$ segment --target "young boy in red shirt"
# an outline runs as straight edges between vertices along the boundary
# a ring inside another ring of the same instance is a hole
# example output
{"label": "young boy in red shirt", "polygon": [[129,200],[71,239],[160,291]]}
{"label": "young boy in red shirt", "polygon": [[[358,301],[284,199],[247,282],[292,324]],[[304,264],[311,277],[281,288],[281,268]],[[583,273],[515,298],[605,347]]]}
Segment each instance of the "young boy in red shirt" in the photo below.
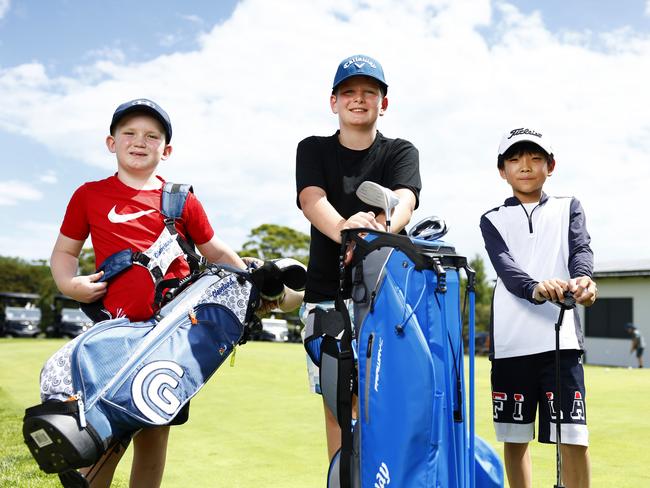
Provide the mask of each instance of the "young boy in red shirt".
{"label": "young boy in red shirt", "polygon": [[[82,303],[102,302],[106,317],[127,317],[133,322],[148,320],[154,315],[155,282],[145,266],[133,265],[106,282],[101,280],[103,271],[86,276],[77,276],[79,254],[87,237],[91,237],[97,266],[116,252],[126,249],[143,252],[152,247],[165,230],[164,217],[161,213],[161,196],[164,180],[155,173],[159,164],[172,154],[172,127],[167,113],[155,103],[145,98],[122,103],[114,112],[106,142],[107,148],[117,158],[117,173],[104,180],[86,183],[76,190],[69,203],[51,258],[51,268],[54,279],[60,291]],[[198,199],[189,191],[181,217],[175,221],[176,230],[183,239],[193,241],[202,255],[210,262],[226,263],[241,268],[246,266],[238,255],[216,236]],[[134,454],[129,486],[145,487],[160,487],[165,464],[169,426],[142,429],[134,438]],[[93,487],[108,487],[125,448],[121,446],[108,452],[94,466],[82,470]],[[172,261],[164,274],[165,279],[186,277],[189,273],[189,264],[181,255]],[[189,409],[184,409],[171,424],[181,424],[187,421]]]}

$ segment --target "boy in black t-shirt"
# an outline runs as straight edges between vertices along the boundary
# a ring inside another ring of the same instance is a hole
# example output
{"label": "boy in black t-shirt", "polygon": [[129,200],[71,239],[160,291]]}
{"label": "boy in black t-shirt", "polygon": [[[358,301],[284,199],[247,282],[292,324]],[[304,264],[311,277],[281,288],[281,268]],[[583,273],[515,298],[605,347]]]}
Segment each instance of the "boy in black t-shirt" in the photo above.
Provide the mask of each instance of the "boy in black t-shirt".
{"label": "boy in black t-shirt", "polygon": [[[311,224],[311,245],[304,304],[300,313],[304,319],[313,307],[332,308],[337,294],[339,255],[342,230],[350,228],[371,228],[385,231],[386,216],[359,200],[355,193],[361,182],[369,180],[394,190],[401,198],[391,217],[391,232],[402,233],[417,205],[421,187],[418,150],[409,142],[402,139],[388,139],[377,131],[377,118],[384,115],[388,106],[387,87],[381,65],[375,59],[362,55],[355,55],[341,61],[335,76],[330,101],[331,112],[338,115],[339,129],[334,135],[326,137],[311,136],[300,142],[297,149],[296,168],[297,204]],[[340,446],[340,431],[336,418],[325,405],[326,428],[328,452],[330,460]],[[307,358],[312,391],[320,393],[317,367]]]}

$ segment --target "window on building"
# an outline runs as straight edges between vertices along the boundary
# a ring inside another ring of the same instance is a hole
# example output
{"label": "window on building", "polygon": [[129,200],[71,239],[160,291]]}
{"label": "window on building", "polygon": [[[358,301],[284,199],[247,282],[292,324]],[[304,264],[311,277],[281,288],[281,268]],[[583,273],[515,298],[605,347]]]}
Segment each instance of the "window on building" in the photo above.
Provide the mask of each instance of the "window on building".
{"label": "window on building", "polygon": [[592,306],[585,309],[585,336],[590,337],[619,338],[630,338],[625,330],[625,325],[632,322],[633,298],[599,298]]}

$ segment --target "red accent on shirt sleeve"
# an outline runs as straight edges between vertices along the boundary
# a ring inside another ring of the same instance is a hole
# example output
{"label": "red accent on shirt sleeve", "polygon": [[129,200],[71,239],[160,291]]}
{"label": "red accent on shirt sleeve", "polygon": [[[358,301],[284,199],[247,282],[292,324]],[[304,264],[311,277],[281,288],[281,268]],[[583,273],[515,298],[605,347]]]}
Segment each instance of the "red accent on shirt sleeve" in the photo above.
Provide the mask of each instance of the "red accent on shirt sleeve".
{"label": "red accent on shirt sleeve", "polygon": [[62,225],[61,224],[60,232],[67,237],[76,240],[86,240],[89,234],[90,229],[87,211],[87,188],[84,184],[76,190],[72,196],[68,204]]}

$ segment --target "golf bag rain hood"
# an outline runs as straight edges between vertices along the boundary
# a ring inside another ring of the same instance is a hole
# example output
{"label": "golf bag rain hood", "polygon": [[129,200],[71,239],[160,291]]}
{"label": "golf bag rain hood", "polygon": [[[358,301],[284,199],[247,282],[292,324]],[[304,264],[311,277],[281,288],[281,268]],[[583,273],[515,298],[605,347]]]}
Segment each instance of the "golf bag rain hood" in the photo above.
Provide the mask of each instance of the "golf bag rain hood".
{"label": "golf bag rain hood", "polygon": [[[495,453],[480,441],[480,462],[476,461],[476,469],[482,473],[474,480],[474,445],[465,398],[459,270],[464,269],[468,276],[468,288],[473,312],[473,272],[464,257],[456,255],[453,248],[439,241],[433,242],[364,229],[356,229],[343,232],[343,250],[349,243],[355,247],[352,262],[342,270],[342,281],[336,309],[328,312],[316,308],[308,318],[305,334],[305,348],[320,370],[321,387],[325,401],[339,421],[342,431],[342,447],[330,465],[327,488],[371,488],[389,486],[415,488],[441,487],[502,486],[502,468]],[[350,322],[341,296],[350,296],[354,305],[354,324]],[[352,394],[358,395],[356,420],[352,420]]]}
{"label": "golf bag rain hood", "polygon": [[[247,329],[255,322],[254,312],[259,304],[259,296],[265,287],[260,273],[239,271],[226,266],[211,265],[192,285],[186,288],[162,308],[156,318],[146,322],[131,323],[126,319],[115,319],[102,322],[66,345],[48,360],[41,373],[41,396],[44,403],[26,410],[23,426],[24,439],[42,471],[56,473],[91,465],[115,442],[126,442],[138,429],[167,424],[200,389],[238,345],[245,341]],[[266,281],[278,286],[277,277]]]}

